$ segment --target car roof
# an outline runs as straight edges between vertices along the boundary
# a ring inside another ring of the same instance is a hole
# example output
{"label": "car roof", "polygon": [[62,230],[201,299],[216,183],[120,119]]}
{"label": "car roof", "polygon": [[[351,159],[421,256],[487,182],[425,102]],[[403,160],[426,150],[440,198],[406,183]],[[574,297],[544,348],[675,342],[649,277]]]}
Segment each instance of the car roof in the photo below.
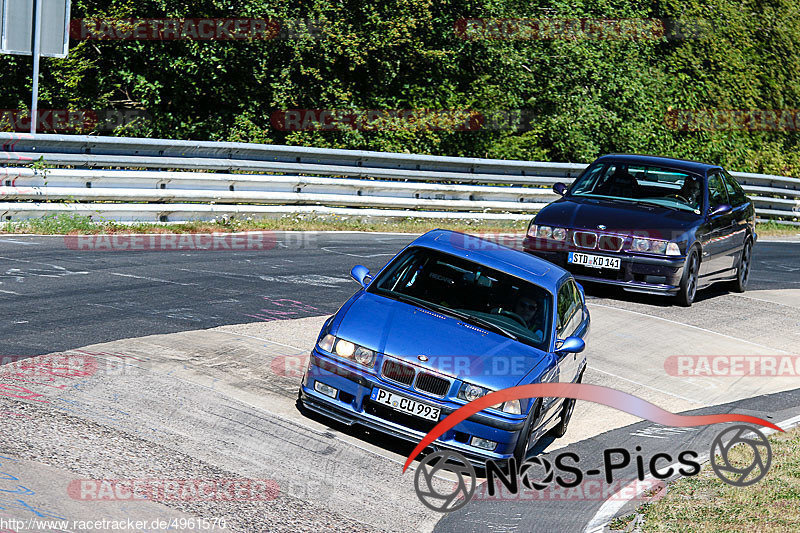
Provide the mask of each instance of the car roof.
{"label": "car roof", "polygon": [[595,162],[607,162],[614,161],[631,164],[654,165],[658,165],[686,171],[703,175],[712,170],[720,169],[720,166],[690,160],[686,160],[667,157],[647,155],[625,154],[607,154],[598,158]]}
{"label": "car roof", "polygon": [[528,253],[505,246],[485,239],[462,233],[448,230],[437,229],[428,232],[415,240],[408,246],[421,246],[441,251],[459,257],[471,260],[514,276],[524,279],[555,293],[562,278],[570,276],[569,272],[556,265]]}

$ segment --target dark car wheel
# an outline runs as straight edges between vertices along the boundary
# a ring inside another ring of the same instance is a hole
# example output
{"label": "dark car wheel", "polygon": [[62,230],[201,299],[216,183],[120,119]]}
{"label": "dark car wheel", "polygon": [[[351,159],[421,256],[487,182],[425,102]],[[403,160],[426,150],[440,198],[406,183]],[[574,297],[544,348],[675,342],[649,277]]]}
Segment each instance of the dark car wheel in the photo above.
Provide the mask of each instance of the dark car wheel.
{"label": "dark car wheel", "polygon": [[539,399],[532,410],[532,415],[528,417],[517,441],[513,454],[518,466],[523,463],[526,457],[529,449],[533,447],[535,441],[532,442],[533,432],[540,416],[541,401]]}
{"label": "dark car wheel", "polygon": [[743,247],[736,274],[736,278],[733,282],[733,290],[740,293],[745,291],[749,278],[749,274],[751,266],[752,246],[752,240],[748,238]]}
{"label": "dark car wheel", "polygon": [[679,304],[685,307],[691,306],[694,300],[696,294],[698,283],[699,263],[699,255],[696,248],[693,248],[689,254],[680,284],[679,290],[676,297]]}
{"label": "dark car wheel", "polygon": [[[552,435],[558,438],[562,437],[566,434],[568,425],[574,410],[576,400],[573,398],[564,399],[560,416],[561,417],[558,425],[551,430]],[[582,383],[583,370],[578,378],[577,383]]]}

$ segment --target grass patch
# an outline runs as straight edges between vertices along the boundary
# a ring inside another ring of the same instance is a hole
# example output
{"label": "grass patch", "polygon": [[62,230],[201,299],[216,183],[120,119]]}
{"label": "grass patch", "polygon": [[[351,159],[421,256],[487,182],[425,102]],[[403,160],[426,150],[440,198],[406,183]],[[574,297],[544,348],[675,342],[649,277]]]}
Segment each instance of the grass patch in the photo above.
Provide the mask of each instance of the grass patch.
{"label": "grass patch", "polygon": [[[39,234],[103,234],[126,233],[201,233],[247,231],[352,231],[420,233],[439,228],[471,233],[523,233],[526,229],[529,221],[484,221],[465,219],[419,219],[411,218],[382,221],[378,220],[370,221],[352,217],[308,215],[289,215],[278,218],[264,218],[260,219],[220,217],[214,221],[192,221],[184,223],[121,223],[110,220],[93,219],[83,215],[65,214],[55,214],[40,218],[0,223],[0,233]],[[800,236],[800,227],[771,222],[758,223],[757,232],[760,237]]]}
{"label": "grass patch", "polygon": [[11,221],[0,224],[0,233],[37,234],[104,234],[127,233],[202,233],[248,231],[333,231],[401,232],[410,233],[423,233],[432,229],[441,228],[471,233],[511,233],[524,232],[529,221],[489,221],[434,219],[428,220],[410,218],[392,221],[364,221],[360,219],[346,218],[334,215],[326,216],[296,215],[259,219],[222,217],[213,221],[192,221],[184,223],[121,223],[110,220],[96,220],[83,215],[57,214],[39,218],[20,221]]}
{"label": "grass patch", "polygon": [[783,224],[778,221],[757,222],[757,232],[759,236],[772,237],[800,236],[800,226],[795,226],[788,224]]}
{"label": "grass patch", "polygon": [[[761,532],[777,532],[800,531],[800,427],[784,433],[776,433],[769,437],[773,452],[773,464],[765,478],[753,485],[746,487],[737,487],[726,484],[716,477],[709,463],[698,476],[681,479],[669,485],[667,494],[663,498],[640,508],[644,520],[640,530],[647,532],[720,531]],[[748,461],[750,450],[743,446],[733,448],[734,460]]]}

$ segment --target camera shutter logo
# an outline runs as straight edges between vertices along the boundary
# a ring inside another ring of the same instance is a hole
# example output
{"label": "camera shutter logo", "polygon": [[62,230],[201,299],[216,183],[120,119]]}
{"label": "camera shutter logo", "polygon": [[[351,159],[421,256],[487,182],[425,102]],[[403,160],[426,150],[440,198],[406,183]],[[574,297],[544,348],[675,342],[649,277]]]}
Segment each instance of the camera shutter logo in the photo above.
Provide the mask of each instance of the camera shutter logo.
{"label": "camera shutter logo", "polygon": [[[554,470],[552,464],[547,459],[537,456],[525,460],[519,468],[519,474],[522,479],[523,485],[529,489],[542,490],[546,489],[553,480],[554,476]],[[536,465],[544,469],[544,476],[539,480],[532,480],[530,470]]]}
{"label": "camera shutter logo", "polygon": [[[713,470],[722,481],[731,485],[740,487],[752,485],[762,479],[768,472],[771,464],[772,456],[771,446],[764,434],[752,427],[744,425],[738,425],[727,428],[713,440],[710,455],[710,459]],[[743,466],[731,463],[730,451],[738,445],[745,445],[751,447],[752,461],[749,465]]]}
{"label": "camera shutter logo", "polygon": [[[429,508],[438,512],[450,512],[461,508],[470,501],[476,489],[477,477],[474,468],[465,457],[456,452],[448,451],[440,451],[429,455],[421,461],[415,473],[415,490],[420,501]],[[458,478],[454,487],[452,483],[443,480],[439,480],[440,485],[450,492],[439,492],[434,486],[434,477],[441,470],[452,472]]]}

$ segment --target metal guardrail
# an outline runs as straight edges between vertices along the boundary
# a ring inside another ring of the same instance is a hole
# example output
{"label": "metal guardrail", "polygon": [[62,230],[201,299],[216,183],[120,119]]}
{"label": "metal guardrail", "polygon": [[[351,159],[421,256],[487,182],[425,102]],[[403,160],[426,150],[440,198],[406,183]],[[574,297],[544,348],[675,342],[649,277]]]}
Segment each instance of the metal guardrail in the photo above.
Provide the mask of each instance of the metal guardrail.
{"label": "metal guardrail", "polygon": [[[557,197],[549,188],[557,181],[569,183],[587,166],[583,164],[513,161],[236,143],[63,135],[1,133],[0,172],[0,216],[7,220],[40,216],[58,212],[74,212],[126,221],[158,221],[205,220],[224,215],[263,217],[299,213],[364,217],[462,218],[492,220],[523,220]],[[733,172],[755,203],[760,217],[794,219],[800,216],[800,178]]]}

